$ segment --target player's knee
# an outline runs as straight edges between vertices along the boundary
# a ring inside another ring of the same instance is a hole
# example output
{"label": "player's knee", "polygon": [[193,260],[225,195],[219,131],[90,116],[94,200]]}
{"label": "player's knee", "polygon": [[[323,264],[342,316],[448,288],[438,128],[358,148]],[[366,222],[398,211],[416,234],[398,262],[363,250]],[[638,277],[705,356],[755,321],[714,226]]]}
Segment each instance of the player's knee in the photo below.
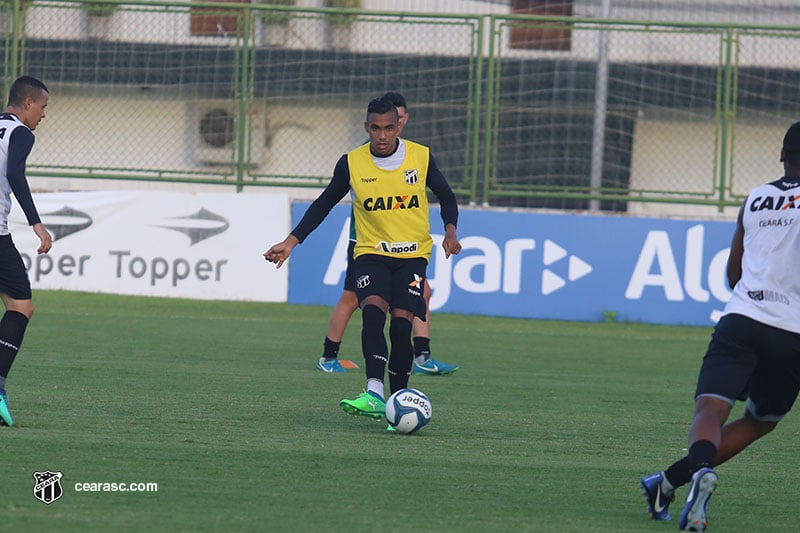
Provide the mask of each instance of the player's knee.
{"label": "player's knee", "polygon": [[386,317],[386,312],[374,305],[366,305],[362,310],[362,318],[364,329],[373,329],[383,331]]}
{"label": "player's knee", "polygon": [[373,306],[378,308],[385,314],[388,310],[388,303],[384,299],[379,296],[375,295],[370,295],[365,298],[361,304],[362,310],[369,306]]}
{"label": "player's knee", "polygon": [[355,292],[351,291],[344,291],[342,299],[345,305],[354,312],[358,308],[359,304],[357,296]]}
{"label": "player's knee", "polygon": [[410,342],[410,340],[412,325],[411,321],[404,317],[392,317],[390,324],[390,338],[394,346],[398,342]]}
{"label": "player's knee", "polygon": [[732,405],[720,398],[714,396],[702,395],[696,399],[695,410],[695,419],[702,419],[708,421],[709,423],[713,421],[721,425],[727,418],[731,411]]}
{"label": "player's knee", "polygon": [[14,300],[10,302],[6,302],[6,311],[14,311],[22,314],[30,320],[34,314],[35,308],[32,300]]}

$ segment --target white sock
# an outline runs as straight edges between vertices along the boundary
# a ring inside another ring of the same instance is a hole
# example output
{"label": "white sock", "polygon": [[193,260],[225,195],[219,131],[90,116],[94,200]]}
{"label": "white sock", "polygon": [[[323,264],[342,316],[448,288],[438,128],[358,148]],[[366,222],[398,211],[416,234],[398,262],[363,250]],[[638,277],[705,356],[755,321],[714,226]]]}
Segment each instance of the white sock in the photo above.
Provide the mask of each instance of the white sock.
{"label": "white sock", "polygon": [[663,493],[668,495],[673,493],[675,488],[667,479],[663,472],[662,473],[662,481],[661,486]]}
{"label": "white sock", "polygon": [[384,391],[384,383],[377,379],[372,378],[367,380],[367,390],[376,394],[380,396],[381,400],[385,398]]}

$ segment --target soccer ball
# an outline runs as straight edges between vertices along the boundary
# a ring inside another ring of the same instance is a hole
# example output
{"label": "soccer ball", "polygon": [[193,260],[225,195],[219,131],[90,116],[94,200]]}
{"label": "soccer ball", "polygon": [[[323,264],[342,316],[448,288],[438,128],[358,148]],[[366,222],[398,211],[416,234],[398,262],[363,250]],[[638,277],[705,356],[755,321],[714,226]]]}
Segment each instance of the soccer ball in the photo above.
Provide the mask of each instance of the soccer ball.
{"label": "soccer ball", "polygon": [[418,431],[428,424],[431,418],[432,412],[432,408],[430,400],[426,395],[417,389],[409,388],[404,388],[396,392],[390,396],[386,404],[385,415],[389,424],[399,432],[408,434],[413,433]]}

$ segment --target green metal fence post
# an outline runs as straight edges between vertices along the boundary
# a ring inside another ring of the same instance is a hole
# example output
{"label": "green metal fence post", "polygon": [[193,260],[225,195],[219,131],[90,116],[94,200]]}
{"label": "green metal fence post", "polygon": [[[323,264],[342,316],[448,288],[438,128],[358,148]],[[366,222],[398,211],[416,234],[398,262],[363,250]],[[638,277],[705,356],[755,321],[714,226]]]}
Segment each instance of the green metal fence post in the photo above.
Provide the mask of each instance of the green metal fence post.
{"label": "green metal fence post", "polygon": [[3,94],[4,100],[7,96],[10,85],[20,74],[24,60],[23,56],[24,46],[24,30],[25,10],[24,0],[13,0],[7,5],[11,12],[6,12],[5,30],[5,40]]}
{"label": "green metal fence post", "polygon": [[469,88],[471,94],[468,98],[468,123],[471,130],[471,138],[467,145],[465,177],[470,186],[470,204],[477,204],[477,188],[480,147],[480,118],[482,106],[481,100],[482,96],[483,74],[483,44],[485,19],[481,18],[476,21],[477,31],[473,31],[473,55],[471,61]]}
{"label": "green metal fence post", "polygon": [[238,64],[235,72],[238,77],[236,86],[236,103],[238,110],[236,153],[235,178],[237,192],[242,192],[244,185],[245,167],[248,161],[249,151],[249,138],[248,131],[250,114],[249,109],[254,91],[250,52],[251,29],[252,11],[248,4],[243,4],[239,26],[240,34],[237,52]]}
{"label": "green metal fence post", "polygon": [[500,62],[495,49],[495,41],[499,33],[495,16],[490,15],[488,19],[489,29],[489,40],[486,85],[486,131],[484,137],[484,167],[481,199],[484,205],[488,205],[489,189],[492,178],[496,172],[496,163],[498,144],[499,114],[499,107],[496,98],[499,93],[500,73]]}
{"label": "green metal fence post", "polygon": [[725,189],[727,180],[728,164],[728,157],[729,137],[731,125],[732,101],[732,88],[733,48],[734,34],[733,29],[729,27],[725,30],[724,49],[723,80],[720,125],[720,146],[719,156],[720,160],[719,167],[718,197],[719,201],[718,207],[721,211],[726,200]]}

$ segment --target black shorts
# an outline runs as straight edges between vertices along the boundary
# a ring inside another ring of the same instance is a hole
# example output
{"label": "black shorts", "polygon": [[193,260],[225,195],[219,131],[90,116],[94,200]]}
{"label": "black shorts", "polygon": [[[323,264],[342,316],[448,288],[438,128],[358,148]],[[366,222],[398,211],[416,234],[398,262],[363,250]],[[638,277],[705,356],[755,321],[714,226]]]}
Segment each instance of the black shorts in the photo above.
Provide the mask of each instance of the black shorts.
{"label": "black shorts", "polygon": [[716,326],[703,361],[697,383],[696,396],[709,395],[724,399],[732,404],[738,399],[748,398],[747,410],[759,420],[778,422],[790,411],[800,391],[800,334],[769,326],[739,314],[730,314],[722,317]]}
{"label": "black shorts", "polygon": [[418,317],[425,321],[426,307],[423,295],[426,278],[427,260],[423,258],[395,258],[371,254],[366,254],[354,259],[354,271],[357,297],[360,304],[368,296],[377,295],[389,303],[390,309],[403,309],[411,312]]}
{"label": "black shorts", "polygon": [[353,257],[356,241],[350,239],[347,254],[347,264],[344,281],[343,290],[356,292],[355,277],[353,267],[354,259]]}
{"label": "black shorts", "polygon": [[32,299],[32,295],[30,283],[25,266],[21,257],[13,242],[11,235],[0,235],[0,293],[4,293],[16,300],[27,300]]}

